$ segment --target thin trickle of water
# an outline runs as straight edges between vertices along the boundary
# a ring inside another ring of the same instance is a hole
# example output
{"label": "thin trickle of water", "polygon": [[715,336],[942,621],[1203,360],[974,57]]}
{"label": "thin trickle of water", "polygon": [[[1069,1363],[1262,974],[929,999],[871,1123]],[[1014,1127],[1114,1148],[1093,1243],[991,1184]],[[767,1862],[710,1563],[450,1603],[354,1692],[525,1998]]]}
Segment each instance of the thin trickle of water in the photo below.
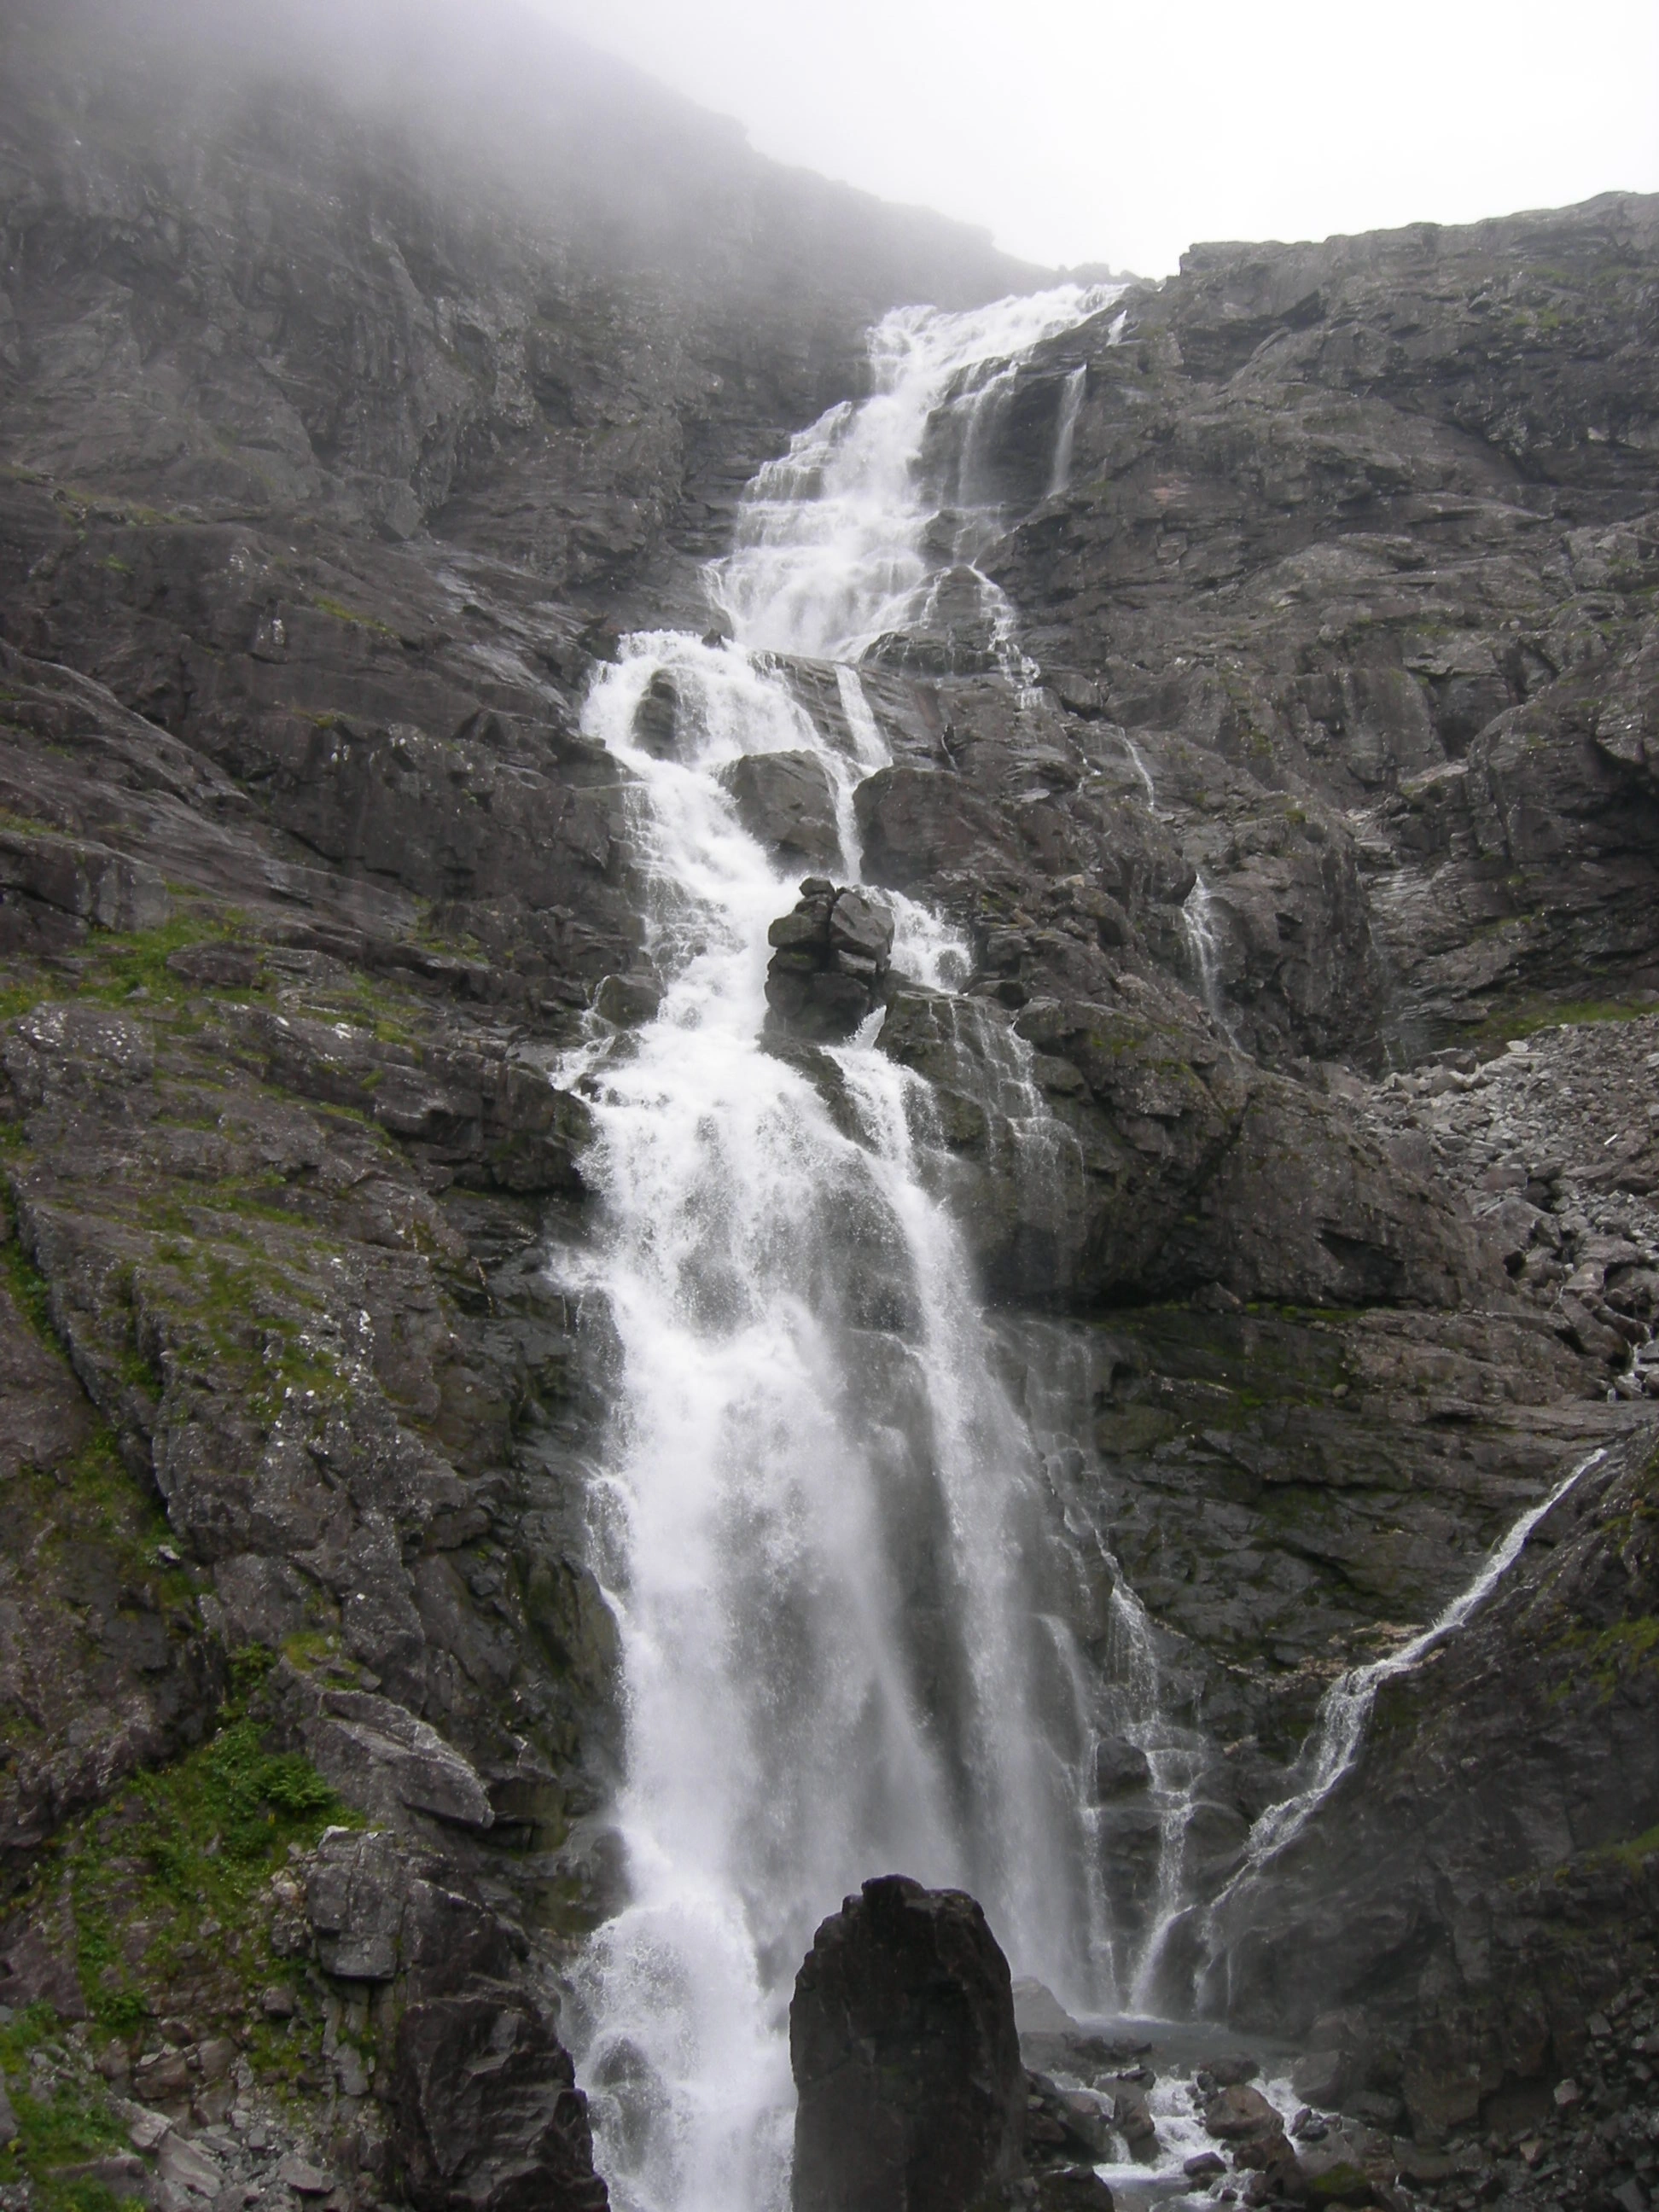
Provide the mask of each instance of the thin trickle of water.
{"label": "thin trickle of water", "polygon": [[[845,878],[857,879],[852,788],[890,756],[851,659],[869,639],[918,615],[930,585],[920,458],[930,420],[955,391],[977,405],[1028,347],[1095,310],[1098,295],[1068,289],[957,317],[906,310],[874,334],[872,399],[829,414],[758,478],[731,556],[709,577],[738,640],[720,647],[672,632],[632,636],[590,695],[583,726],[632,771],[633,850],[642,888],[647,953],[665,985],[657,1018],[628,1036],[599,1024],[561,1075],[591,1097],[598,1134],[584,1162],[604,1222],[595,1251],[562,1264],[605,1297],[622,1352],[621,1384],[592,1509],[597,1563],[622,1634],[628,1773],[612,1814],[626,1849],[630,1902],[593,1937],[575,1975],[575,2037],[612,2199],[626,2212],[778,2212],[787,2201],[791,2104],[786,2014],[793,1974],[817,1921],[867,1875],[895,1869],[975,1891],[1015,1962],[1088,2007],[1111,1994],[1085,1796],[1075,1680],[1057,1661],[1048,1586],[1064,1575],[1038,1452],[991,1358],[961,1234],[931,1188],[932,1088],[874,1048],[878,1019],[806,1068],[763,1048],[769,924],[794,902],[795,886],[744,829],[718,771],[745,751],[811,751],[836,789]],[[1024,1172],[1042,1167],[1049,1130],[1023,1045],[980,1006],[954,1004]],[[964,980],[966,948],[924,908],[895,896],[895,966],[934,988]],[[767,656],[778,651],[831,655],[851,747],[821,732]],[[676,700],[672,748],[641,743],[635,716],[659,676]]]}
{"label": "thin trickle of water", "polygon": [[839,696],[848,724],[859,763],[867,769],[874,770],[887,763],[890,756],[857,672],[844,663],[838,663],[836,671]]}
{"label": "thin trickle of water", "polygon": [[1086,387],[1087,365],[1081,365],[1068,376],[1063,389],[1058,414],[1054,452],[1048,491],[1049,497],[1063,494],[1069,485],[1077,422]]}
{"label": "thin trickle of water", "polygon": [[1013,364],[994,368],[981,382],[964,392],[956,405],[966,422],[959,441],[959,457],[955,478],[953,504],[959,509],[981,509],[996,505],[994,489],[988,477],[988,460],[1000,418],[1015,388],[1018,373]]}
{"label": "thin trickle of water", "polygon": [[1228,1008],[1220,977],[1220,942],[1216,923],[1213,894],[1200,872],[1181,910],[1182,925],[1206,1010],[1230,1040],[1237,1042],[1237,1024]]}
{"label": "thin trickle of water", "polygon": [[1297,1836],[1354,1764],[1378,1689],[1385,1682],[1409,1671],[1422,1657],[1459,1628],[1482,1604],[1519,1555],[1535,1526],[1606,1454],[1599,1449],[1573,1468],[1541,1501],[1522,1514],[1487,1558],[1478,1574],[1426,1628],[1384,1658],[1345,1672],[1324,1695],[1312,1735],[1297,1764],[1305,1779],[1292,1795],[1262,1812],[1250,1831],[1243,1869],[1217,1901],[1217,1906]]}
{"label": "thin trickle of water", "polygon": [[1213,1749],[1197,1732],[1173,1728],[1168,1717],[1155,1643],[1144,1605],[1120,1573],[1112,1594],[1113,1627],[1123,1653],[1113,1672],[1125,1683],[1133,1713],[1124,1735],[1146,1758],[1152,1774],[1151,1799],[1159,1826],[1156,1890],[1151,1913],[1127,1964],[1128,2001],[1132,2009],[1151,2009],[1156,1999],[1158,1973],[1170,1932],[1187,1905],[1187,1841],[1198,1779]]}
{"label": "thin trickle of water", "polygon": [[1153,777],[1139,747],[1127,732],[1120,732],[1121,741],[1129,761],[1145,792],[1149,808],[1157,811],[1157,793]]}
{"label": "thin trickle of water", "polygon": [[[1134,2011],[1153,2005],[1167,1936],[1191,1900],[1187,1882],[1188,1838],[1198,1785],[1216,1747],[1199,1731],[1176,1720],[1152,1625],[1100,1524],[1097,1493],[1075,1479],[1088,1462],[1073,1440],[1088,1431],[1094,1371],[1085,1338],[1038,1322],[1029,1327],[1024,1398],[1025,1412],[1044,1452],[1051,1485],[1061,1498],[1074,1559],[1090,1581],[1108,1588],[1103,1654],[1086,1678],[1076,1677],[1087,1743],[1080,1765],[1079,1814],[1091,1838],[1103,1938],[1113,1958],[1112,2003]],[[1134,1811],[1149,1810],[1157,1820],[1158,1839],[1152,1893],[1136,1909],[1121,1896],[1115,1906],[1106,1895],[1106,1870],[1124,1869],[1124,1847],[1113,1831],[1114,1806],[1101,1798],[1095,1769],[1099,1753],[1127,1746],[1144,1758],[1151,1782]]]}

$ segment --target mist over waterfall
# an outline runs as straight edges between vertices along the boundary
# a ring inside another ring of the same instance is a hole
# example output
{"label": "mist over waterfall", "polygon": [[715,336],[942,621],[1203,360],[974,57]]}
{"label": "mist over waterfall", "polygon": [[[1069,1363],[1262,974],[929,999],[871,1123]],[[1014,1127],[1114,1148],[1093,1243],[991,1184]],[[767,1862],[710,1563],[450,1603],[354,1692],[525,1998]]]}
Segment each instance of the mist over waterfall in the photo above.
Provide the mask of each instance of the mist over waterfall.
{"label": "mist over waterfall", "polygon": [[[1030,345],[1096,311],[1103,296],[1071,288],[963,315],[902,311],[872,333],[871,398],[830,411],[756,481],[732,553],[708,577],[738,636],[727,646],[669,632],[632,635],[589,697],[585,726],[632,771],[651,956],[665,987],[656,1018],[634,1035],[596,1028],[563,1074],[591,1096],[599,1132],[588,1169],[605,1212],[589,1281],[605,1294],[621,1346],[622,1378],[594,1517],[599,1566],[623,1634],[628,1775],[615,1814],[626,1845],[632,1900],[594,1938],[578,1977],[602,2163],[619,2202],[647,2212],[768,2212],[786,2202],[791,2106],[786,2014],[793,1974],[818,1920],[871,1873],[897,1869],[980,1896],[1014,1963],[1087,2007],[1116,1994],[1085,1804],[1091,1739],[1079,1675],[1049,1589],[1066,1568],[1036,1443],[1000,1376],[963,1240],[923,1170],[934,1134],[930,1087],[882,1054],[872,1030],[822,1054],[837,1098],[765,1040],[767,929],[794,901],[793,880],[744,829],[718,772],[744,753],[809,752],[839,794],[840,878],[859,880],[849,793],[888,753],[853,664],[863,645],[920,616],[936,564],[922,542],[934,512],[917,462],[942,410],[968,450],[986,392]],[[966,950],[924,909],[896,897],[895,967],[920,985],[946,988],[966,975]],[[770,652],[834,658],[848,741],[835,743],[799,706]],[[677,704],[672,748],[641,741],[641,703],[666,683]]]}

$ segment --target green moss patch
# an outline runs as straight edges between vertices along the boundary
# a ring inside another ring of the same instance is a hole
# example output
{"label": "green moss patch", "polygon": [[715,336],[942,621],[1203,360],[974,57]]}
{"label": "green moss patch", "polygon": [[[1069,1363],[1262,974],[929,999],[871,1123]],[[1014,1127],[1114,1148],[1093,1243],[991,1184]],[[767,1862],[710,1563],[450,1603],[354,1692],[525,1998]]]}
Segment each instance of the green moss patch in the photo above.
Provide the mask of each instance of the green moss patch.
{"label": "green moss patch", "polygon": [[[240,938],[246,926],[234,910],[196,907],[150,932],[109,933],[93,926],[82,950],[49,964],[18,963],[8,987],[0,990],[0,1021],[15,1018],[49,1001],[79,1001],[117,1006],[141,992],[149,1000],[179,1009],[226,988],[191,981],[173,973],[167,964],[172,955],[189,947]],[[238,987],[231,994],[246,998],[253,986]]]}
{"label": "green moss patch", "polygon": [[1556,1649],[1567,1656],[1571,1671],[1567,1680],[1555,1686],[1551,1701],[1558,1704],[1586,1684],[1594,1688],[1602,1703],[1611,1697],[1620,1683],[1641,1667],[1654,1665],[1659,1648],[1659,1618],[1645,1615],[1624,1619],[1595,1633],[1579,1628],[1568,1629],[1556,1640]]}
{"label": "green moss patch", "polygon": [[338,622],[396,642],[398,635],[391,626],[327,595],[313,594],[310,602],[319,611]]}
{"label": "green moss patch", "polygon": [[1554,1028],[1633,1020],[1659,1012],[1659,1001],[1617,999],[1571,1000],[1531,997],[1518,1001],[1511,1000],[1469,1032],[1475,1043],[1498,1045]]}
{"label": "green moss patch", "polygon": [[288,1865],[291,1849],[309,1850],[330,1825],[357,1825],[358,1819],[301,1754],[269,1748],[258,1692],[270,1655],[255,1650],[233,1662],[234,1690],[211,1738],[174,1765],[139,1775],[107,1806],[86,1822],[65,1850],[82,1991],[96,2025],[106,2033],[128,2036],[149,2016],[172,2008],[195,2017],[240,2015],[255,1993],[276,1981],[295,1981],[298,1969],[273,1947],[265,1909],[270,1879]]}
{"label": "green moss patch", "polygon": [[51,1320],[48,1286],[45,1277],[27,1255],[19,1237],[15,1206],[9,1193],[0,1184],[0,1271],[15,1303],[35,1334],[61,1353],[62,1348]]}
{"label": "green moss patch", "polygon": [[37,2212],[113,2212],[118,2201],[106,2184],[88,2177],[64,2177],[61,2171],[127,2148],[125,2133],[102,2089],[90,2083],[57,2038],[59,2023],[49,2005],[30,2006],[0,2032],[0,2066],[3,2067],[19,2133],[0,2157],[0,2181],[28,2180]]}

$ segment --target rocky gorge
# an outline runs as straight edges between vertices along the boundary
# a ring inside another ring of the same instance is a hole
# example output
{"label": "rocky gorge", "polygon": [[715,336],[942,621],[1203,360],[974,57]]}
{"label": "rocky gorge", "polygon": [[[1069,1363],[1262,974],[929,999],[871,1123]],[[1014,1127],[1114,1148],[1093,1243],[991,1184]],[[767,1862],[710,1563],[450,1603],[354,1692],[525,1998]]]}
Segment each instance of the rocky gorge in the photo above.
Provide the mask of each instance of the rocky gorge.
{"label": "rocky gorge", "polygon": [[[1202,246],[1161,286],[1023,270],[974,234],[760,162],[729,130],[538,29],[456,42],[434,16],[396,40],[367,0],[232,46],[160,9],[140,38],[93,7],[15,8],[0,31],[0,1465],[9,1510],[0,1568],[0,2195],[12,2212],[558,2206],[775,2211],[790,2190],[789,1996],[843,1893],[895,1875],[974,1895],[1018,1979],[967,2062],[1000,2083],[988,2168],[1006,2202],[1311,2201],[1643,2210],[1656,2181],[1653,1488],[1659,1469],[1659,204],[1645,199],[1304,246]],[[934,1912],[941,1954],[1003,2002],[965,1905]],[[818,1983],[865,2004],[855,1921]]]}

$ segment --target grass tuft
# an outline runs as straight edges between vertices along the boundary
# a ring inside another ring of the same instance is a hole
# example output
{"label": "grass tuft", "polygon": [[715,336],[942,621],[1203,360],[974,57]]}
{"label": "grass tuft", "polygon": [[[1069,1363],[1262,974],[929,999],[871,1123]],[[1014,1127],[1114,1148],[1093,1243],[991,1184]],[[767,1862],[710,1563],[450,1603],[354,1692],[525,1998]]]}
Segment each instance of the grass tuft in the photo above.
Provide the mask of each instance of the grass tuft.
{"label": "grass tuft", "polygon": [[222,1989],[228,1978],[240,1985],[237,1998],[295,1971],[272,1951],[262,1910],[270,1878],[289,1863],[290,1848],[310,1849],[330,1825],[356,1825],[358,1819],[301,1754],[270,1749],[258,1692],[273,1656],[257,1647],[233,1659],[231,1692],[213,1737],[173,1766],[137,1775],[114,1802],[84,1825],[70,1855],[70,1876],[82,1988],[95,2022],[105,2033],[125,2035],[168,2000],[167,1990],[198,1973],[200,1955],[210,1946]]}

